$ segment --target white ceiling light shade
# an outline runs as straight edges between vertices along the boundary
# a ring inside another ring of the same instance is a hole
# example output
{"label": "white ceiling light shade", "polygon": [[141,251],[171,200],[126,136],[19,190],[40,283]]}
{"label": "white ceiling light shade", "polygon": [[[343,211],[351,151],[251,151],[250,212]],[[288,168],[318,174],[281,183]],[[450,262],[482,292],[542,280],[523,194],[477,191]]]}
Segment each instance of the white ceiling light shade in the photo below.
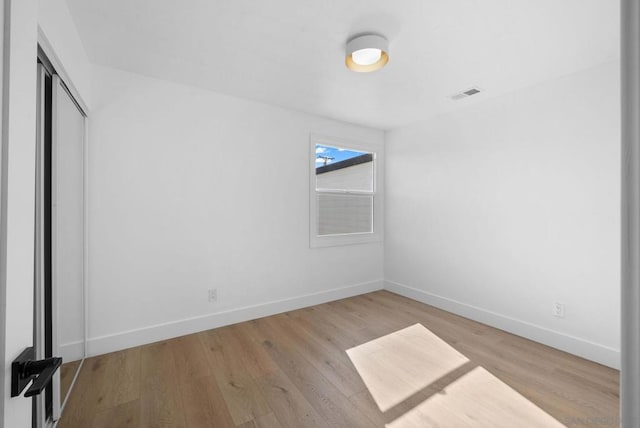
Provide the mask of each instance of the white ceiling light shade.
{"label": "white ceiling light shade", "polygon": [[389,60],[388,47],[388,41],[382,36],[371,34],[368,34],[352,38],[346,45],[346,53],[345,64],[351,70],[357,72],[370,72],[378,70],[385,66]]}

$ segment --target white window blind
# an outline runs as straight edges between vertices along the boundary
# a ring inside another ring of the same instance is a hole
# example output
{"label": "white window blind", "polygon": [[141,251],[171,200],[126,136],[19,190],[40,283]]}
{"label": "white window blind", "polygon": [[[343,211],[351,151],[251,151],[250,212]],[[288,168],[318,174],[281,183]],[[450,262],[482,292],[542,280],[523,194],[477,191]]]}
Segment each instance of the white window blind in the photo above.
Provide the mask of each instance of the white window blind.
{"label": "white window blind", "polygon": [[318,202],[318,236],[341,234],[358,233],[373,233],[373,195],[347,194],[338,194],[321,192],[317,194]]}

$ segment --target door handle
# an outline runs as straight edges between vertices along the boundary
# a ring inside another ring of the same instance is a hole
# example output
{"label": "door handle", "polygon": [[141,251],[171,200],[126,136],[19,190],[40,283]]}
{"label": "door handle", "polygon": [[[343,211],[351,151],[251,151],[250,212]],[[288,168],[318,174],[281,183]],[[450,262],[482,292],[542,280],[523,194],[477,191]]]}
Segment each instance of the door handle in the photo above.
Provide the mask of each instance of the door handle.
{"label": "door handle", "polygon": [[62,365],[62,358],[58,357],[48,358],[41,360],[34,360],[35,355],[33,346],[24,350],[12,363],[12,367],[11,374],[12,378],[11,387],[11,397],[19,396],[26,386],[33,380],[33,383],[25,393],[25,397],[28,397],[40,394],[50,382],[54,373]]}

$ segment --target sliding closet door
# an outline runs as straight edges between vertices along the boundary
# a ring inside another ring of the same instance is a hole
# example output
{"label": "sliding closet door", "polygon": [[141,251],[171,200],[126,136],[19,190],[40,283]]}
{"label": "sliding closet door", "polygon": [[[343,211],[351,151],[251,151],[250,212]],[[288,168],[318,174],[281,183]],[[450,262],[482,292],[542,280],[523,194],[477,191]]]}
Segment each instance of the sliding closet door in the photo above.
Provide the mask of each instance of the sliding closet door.
{"label": "sliding closet door", "polygon": [[58,77],[54,74],[52,97],[53,112],[52,116],[52,184],[52,288],[52,354],[63,357],[63,365],[60,371],[61,375],[54,379],[53,390],[53,420],[58,419],[61,406],[64,402],[71,383],[85,355],[84,266],[85,233],[84,228],[84,178],[85,116]]}

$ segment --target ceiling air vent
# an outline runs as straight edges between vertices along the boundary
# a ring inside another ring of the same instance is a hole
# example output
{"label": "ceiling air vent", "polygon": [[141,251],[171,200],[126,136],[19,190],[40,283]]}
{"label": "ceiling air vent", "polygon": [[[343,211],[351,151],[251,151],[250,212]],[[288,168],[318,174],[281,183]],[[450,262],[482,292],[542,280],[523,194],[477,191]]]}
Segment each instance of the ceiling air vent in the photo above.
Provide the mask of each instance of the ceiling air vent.
{"label": "ceiling air vent", "polygon": [[477,87],[472,87],[462,92],[458,93],[455,94],[450,97],[452,100],[458,100],[472,96],[481,92],[481,89]]}

